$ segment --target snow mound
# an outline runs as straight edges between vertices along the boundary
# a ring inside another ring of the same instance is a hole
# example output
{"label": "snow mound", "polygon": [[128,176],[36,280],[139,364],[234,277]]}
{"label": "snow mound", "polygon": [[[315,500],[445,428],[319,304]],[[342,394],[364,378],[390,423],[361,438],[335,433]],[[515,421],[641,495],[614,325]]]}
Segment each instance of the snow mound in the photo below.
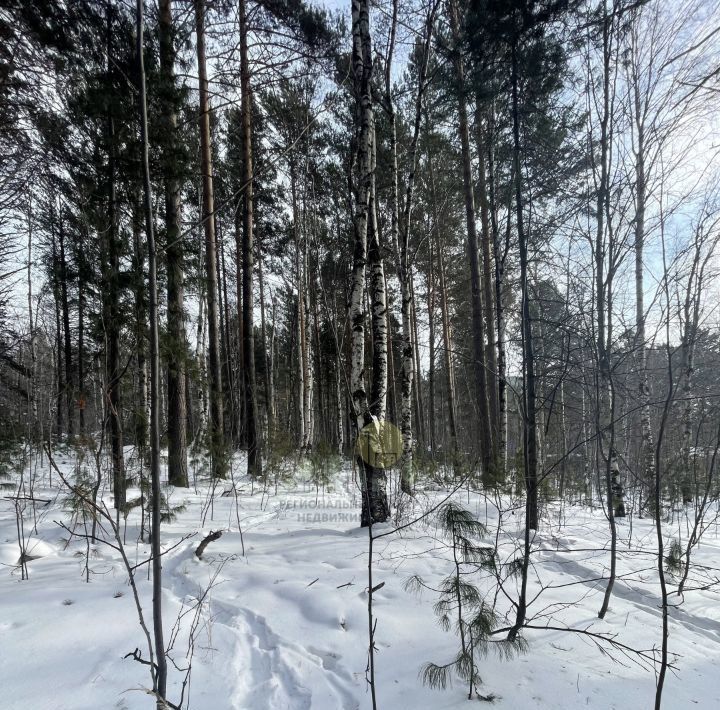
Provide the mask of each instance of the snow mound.
{"label": "snow mound", "polygon": [[[25,546],[25,551],[27,556],[32,559],[42,558],[50,555],[55,552],[54,548],[46,542],[37,538],[31,537],[26,539]],[[17,541],[4,543],[0,545],[0,564],[4,565],[15,566],[19,564],[20,560],[20,550]]]}

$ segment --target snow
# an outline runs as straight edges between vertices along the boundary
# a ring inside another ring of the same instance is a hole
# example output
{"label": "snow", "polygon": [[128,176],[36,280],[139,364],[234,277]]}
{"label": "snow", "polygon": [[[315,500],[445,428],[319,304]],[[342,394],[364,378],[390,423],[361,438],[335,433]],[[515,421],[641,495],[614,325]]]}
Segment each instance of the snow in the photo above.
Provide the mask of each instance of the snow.
{"label": "snow", "polygon": [[[239,509],[229,481],[215,488],[206,480],[195,488],[170,491],[171,504],[187,504],[174,521],[163,524],[165,645],[171,645],[168,696],[175,703],[180,699],[190,630],[198,597],[205,599],[195,623],[193,668],[184,701],[197,710],[347,710],[372,707],[367,685],[367,532],[359,528],[359,497],[350,471],[343,468],[325,493],[306,481],[270,487],[266,492],[237,475]],[[28,507],[24,525],[30,540],[29,579],[21,582],[14,505],[3,498],[0,515],[0,705],[6,710],[32,707],[38,710],[140,709],[154,707],[147,666],[123,656],[147,648],[118,552],[103,544],[92,545],[90,583],[85,582],[85,540],[72,540],[55,521],[70,519],[55,475],[51,488],[46,465],[34,495],[52,502],[37,505],[37,531]],[[532,624],[590,630],[649,653],[660,645],[660,612],[652,520],[633,519],[630,542],[630,518],[619,522],[618,580],[606,620],[597,620],[609,561],[607,523],[601,510],[566,506],[561,527],[556,509],[549,508],[534,546],[529,598]],[[377,707],[396,710],[447,710],[467,707],[466,688],[458,681],[444,691],[423,687],[418,671],[429,661],[445,664],[458,652],[458,638],[438,626],[433,613],[434,593],[418,596],[405,590],[405,580],[415,573],[433,585],[450,572],[451,555],[432,521],[425,521],[375,540],[373,584],[385,583],[375,594]],[[504,661],[491,652],[478,662],[484,682],[480,692],[497,696],[492,707],[553,709],[653,707],[655,680],[652,670],[607,644],[569,631],[525,630],[529,648],[526,654]],[[720,594],[715,580],[720,559],[720,539],[711,525],[694,557],[698,566],[682,599],[673,595],[669,642],[675,668],[666,681],[663,708],[720,708]],[[498,511],[482,494],[462,490],[454,496],[488,525],[488,543],[495,538]],[[522,535],[519,517],[505,512],[499,538],[502,561],[515,558]],[[149,545],[136,545],[140,517],[136,510],[127,520],[126,547],[132,563],[148,560]],[[146,619],[151,626],[151,585],[145,564],[137,569],[136,578]],[[415,500],[413,517],[448,495],[443,490],[425,490]],[[224,531],[198,561],[193,552],[205,534],[220,529]],[[72,455],[58,456],[59,466],[70,475],[75,464]],[[392,523],[376,527],[376,533],[393,531]],[[505,611],[509,606],[501,593],[498,604]],[[242,523],[245,556],[236,520]],[[677,521],[667,534],[679,534]]]}

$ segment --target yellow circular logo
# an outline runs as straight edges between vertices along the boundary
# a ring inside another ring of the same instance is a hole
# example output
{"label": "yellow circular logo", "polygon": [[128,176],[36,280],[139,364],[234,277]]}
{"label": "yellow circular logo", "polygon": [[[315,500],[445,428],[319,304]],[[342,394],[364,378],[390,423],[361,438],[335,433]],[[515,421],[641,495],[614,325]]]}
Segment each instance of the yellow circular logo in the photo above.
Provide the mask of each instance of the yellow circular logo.
{"label": "yellow circular logo", "polygon": [[398,462],[402,454],[402,435],[398,428],[387,420],[374,420],[360,431],[356,444],[356,450],[367,464],[375,468],[390,469]]}

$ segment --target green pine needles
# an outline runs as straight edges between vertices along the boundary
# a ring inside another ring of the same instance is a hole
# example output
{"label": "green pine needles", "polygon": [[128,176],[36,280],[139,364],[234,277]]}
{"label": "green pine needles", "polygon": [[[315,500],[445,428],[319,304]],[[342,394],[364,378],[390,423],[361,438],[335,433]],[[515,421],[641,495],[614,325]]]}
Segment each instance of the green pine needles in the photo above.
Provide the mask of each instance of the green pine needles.
{"label": "green pine needles", "polygon": [[673,538],[670,544],[669,549],[664,559],[666,571],[672,575],[680,574],[683,568],[683,563],[684,551],[679,540],[675,538]]}
{"label": "green pine needles", "polygon": [[310,466],[310,480],[315,485],[317,494],[321,490],[325,492],[332,481],[334,475],[339,469],[342,461],[333,448],[324,440],[315,445],[308,455]]}
{"label": "green pine needles", "polygon": [[460,647],[455,657],[445,664],[427,663],[420,672],[424,684],[432,688],[444,689],[451,685],[454,675],[468,686],[468,699],[494,700],[494,695],[481,695],[477,689],[482,683],[477,660],[486,656],[491,646],[506,659],[525,649],[521,638],[512,642],[490,639],[497,624],[495,609],[485,601],[483,594],[473,580],[483,572],[494,572],[496,565],[496,548],[481,542],[488,530],[467,510],[451,500],[438,509],[437,523],[450,548],[453,565],[451,571],[441,582],[438,588],[431,587],[416,575],[407,580],[406,589],[418,593],[424,588],[439,594],[433,610],[442,629],[446,631],[454,630],[460,642]]}

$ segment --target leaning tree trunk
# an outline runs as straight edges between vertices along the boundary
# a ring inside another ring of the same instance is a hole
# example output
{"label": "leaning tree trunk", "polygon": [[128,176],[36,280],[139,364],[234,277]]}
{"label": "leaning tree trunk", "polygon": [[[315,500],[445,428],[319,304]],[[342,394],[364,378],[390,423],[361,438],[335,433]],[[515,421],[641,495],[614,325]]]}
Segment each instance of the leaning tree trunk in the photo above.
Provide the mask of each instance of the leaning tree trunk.
{"label": "leaning tree trunk", "polygon": [[200,118],[201,167],[203,187],[203,219],[205,238],[206,295],[208,330],[208,359],[210,403],[209,440],[212,465],[212,477],[217,478],[225,478],[225,459],[222,389],[220,358],[218,292],[212,153],[211,143],[209,95],[206,65],[205,36],[205,0],[195,0],[195,11],[200,102]]}
{"label": "leaning tree trunk", "polygon": [[175,81],[174,70],[175,55],[173,36],[172,0],[159,0],[160,71],[163,88],[161,114],[164,136],[163,166],[166,238],[167,288],[168,299],[167,312],[168,343],[167,354],[168,374],[167,378],[168,398],[168,480],[173,486],[188,487],[187,457],[186,453],[187,439],[186,383],[185,368],[186,343],[184,313],[184,252],[180,235],[180,183],[177,164],[177,118],[174,106]]}

